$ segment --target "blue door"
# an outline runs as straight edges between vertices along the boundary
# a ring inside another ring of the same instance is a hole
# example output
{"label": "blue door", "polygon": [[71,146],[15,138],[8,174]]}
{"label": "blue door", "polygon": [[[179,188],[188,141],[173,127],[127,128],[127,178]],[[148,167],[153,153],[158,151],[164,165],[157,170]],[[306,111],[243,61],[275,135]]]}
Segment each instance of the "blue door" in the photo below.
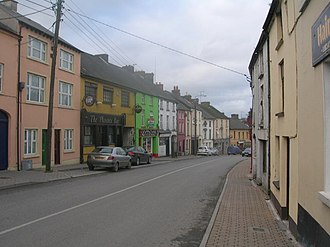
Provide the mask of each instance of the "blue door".
{"label": "blue door", "polygon": [[8,168],[8,119],[7,114],[2,111],[0,111],[0,170],[4,170]]}

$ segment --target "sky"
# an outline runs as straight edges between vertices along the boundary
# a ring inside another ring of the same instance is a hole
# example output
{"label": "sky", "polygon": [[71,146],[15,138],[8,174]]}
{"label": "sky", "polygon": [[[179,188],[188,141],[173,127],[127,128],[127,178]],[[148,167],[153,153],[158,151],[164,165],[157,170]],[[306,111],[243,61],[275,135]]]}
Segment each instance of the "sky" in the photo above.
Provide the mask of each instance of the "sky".
{"label": "sky", "polygon": [[[251,107],[252,96],[248,81],[244,75],[249,75],[248,66],[253,52],[257,44],[272,0],[121,0],[95,0],[91,1],[65,0],[62,19],[60,26],[60,36],[79,49],[90,54],[109,54],[109,62],[120,66],[133,65],[137,71],[142,70],[146,72],[155,74],[155,82],[162,82],[165,90],[170,91],[177,85],[183,95],[189,94],[194,98],[209,102],[220,111],[225,113],[229,118],[231,114],[237,114],[241,117],[246,117]],[[18,12],[24,15],[41,10],[45,10],[27,17],[52,30],[52,25],[56,19],[53,11],[45,8],[56,2],[55,0],[18,0]]]}

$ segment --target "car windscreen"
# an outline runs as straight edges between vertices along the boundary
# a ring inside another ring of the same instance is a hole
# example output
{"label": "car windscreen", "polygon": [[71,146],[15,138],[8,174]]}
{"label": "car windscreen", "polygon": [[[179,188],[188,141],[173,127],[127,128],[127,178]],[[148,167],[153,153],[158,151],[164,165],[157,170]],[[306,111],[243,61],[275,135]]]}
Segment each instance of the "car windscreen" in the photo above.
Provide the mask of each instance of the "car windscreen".
{"label": "car windscreen", "polygon": [[99,153],[112,153],[113,149],[114,148],[110,148],[106,147],[104,148],[96,148],[92,151],[94,152]]}

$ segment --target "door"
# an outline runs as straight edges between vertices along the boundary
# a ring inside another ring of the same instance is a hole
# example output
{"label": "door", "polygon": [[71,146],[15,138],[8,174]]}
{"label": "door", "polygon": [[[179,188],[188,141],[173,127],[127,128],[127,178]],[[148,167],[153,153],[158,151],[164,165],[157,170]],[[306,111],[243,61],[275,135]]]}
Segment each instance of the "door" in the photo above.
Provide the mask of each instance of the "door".
{"label": "door", "polygon": [[59,165],[61,162],[61,155],[60,157],[61,151],[61,137],[60,139],[61,130],[57,130],[59,129],[55,130],[55,147],[54,145],[55,149],[54,151],[55,159],[55,165]]}
{"label": "door", "polygon": [[2,111],[0,111],[0,170],[6,170],[8,167],[8,118],[7,114]]}
{"label": "door", "polygon": [[45,166],[47,161],[47,131],[48,130],[44,129],[42,131],[42,165]]}

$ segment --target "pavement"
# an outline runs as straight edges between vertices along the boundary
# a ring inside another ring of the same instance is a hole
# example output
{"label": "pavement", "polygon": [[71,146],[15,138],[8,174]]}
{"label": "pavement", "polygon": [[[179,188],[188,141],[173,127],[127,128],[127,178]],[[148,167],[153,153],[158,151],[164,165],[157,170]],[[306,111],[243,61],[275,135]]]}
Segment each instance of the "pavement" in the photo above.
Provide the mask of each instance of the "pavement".
{"label": "pavement", "polygon": [[[246,159],[234,167],[228,174],[224,187],[202,241],[199,247],[240,246],[251,246],[256,247],[273,246],[282,247],[286,246],[291,247],[300,246],[289,232],[287,223],[280,219],[271,203],[267,194],[252,181],[250,170],[250,159]],[[64,166],[60,165],[52,167],[52,172],[45,172],[45,169],[35,169],[24,171],[0,171],[0,190],[4,190],[33,184],[44,183],[77,177],[88,176],[108,172],[104,169],[89,171],[86,164],[76,164],[78,165]],[[154,159],[151,165],[153,165],[187,159],[195,159],[197,156],[180,156],[176,158],[165,157]]]}

